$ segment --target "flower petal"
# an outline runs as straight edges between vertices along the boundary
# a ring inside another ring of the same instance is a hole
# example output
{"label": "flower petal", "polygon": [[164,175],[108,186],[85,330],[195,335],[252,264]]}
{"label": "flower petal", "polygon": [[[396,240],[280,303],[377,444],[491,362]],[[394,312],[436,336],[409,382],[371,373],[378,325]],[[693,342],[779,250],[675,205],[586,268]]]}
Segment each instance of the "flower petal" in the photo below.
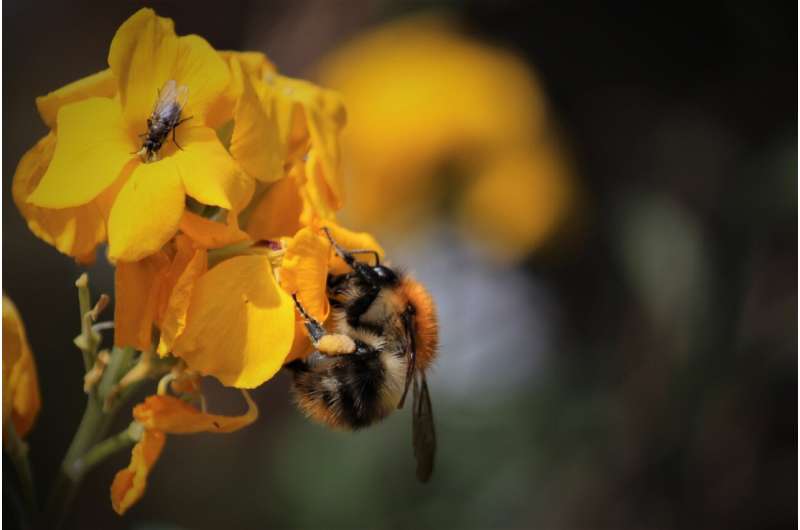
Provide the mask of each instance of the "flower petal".
{"label": "flower petal", "polygon": [[138,165],[117,196],[111,211],[108,224],[109,256],[111,260],[133,261],[144,258],[160,249],[176,232],[184,210],[185,196],[184,189],[175,162],[170,157],[157,162]]}
{"label": "flower petal", "polygon": [[148,475],[158,459],[166,441],[166,437],[163,432],[146,430],[141,438],[133,448],[129,466],[117,473],[111,486],[111,498],[113,508],[117,514],[122,515],[144,495]]}
{"label": "flower petal", "polygon": [[305,124],[312,147],[317,151],[322,172],[326,182],[335,198],[334,209],[340,208],[343,201],[343,178],[341,172],[341,150],[339,140],[339,135],[346,122],[346,114],[344,105],[338,93],[325,89],[303,80],[277,75],[267,77],[267,82],[273,87],[276,100],[278,121],[281,125],[282,134],[288,136],[296,125],[294,121],[294,106],[298,105],[302,108],[305,119]]}
{"label": "flower petal", "polygon": [[94,200],[82,206],[60,209],[51,209],[34,206],[27,202],[28,196],[37,186],[51,161],[56,141],[55,133],[51,132],[26,153],[19,162],[12,183],[12,193],[15,204],[26,221],[31,231],[38,237],[57,248],[62,253],[81,259],[94,256],[95,247],[106,240],[105,220],[100,209]]}
{"label": "flower petal", "polygon": [[116,346],[124,347],[128,346],[141,350],[149,350],[152,346],[152,328],[156,315],[159,291],[164,281],[164,277],[169,266],[169,260],[163,252],[159,252],[140,261],[130,262],[121,261],[117,263],[115,274],[115,319],[114,341]]}
{"label": "flower petal", "polygon": [[16,307],[9,298],[3,296],[2,304],[3,308],[2,344],[3,394],[3,421],[11,420],[18,435],[23,438],[30,430],[37,416],[41,406],[41,400],[36,369],[35,361],[27,339],[24,326]]}
{"label": "flower petal", "polygon": [[244,73],[242,67],[234,57],[231,61],[232,75],[242,87],[241,95],[237,103],[234,114],[234,127],[230,145],[230,152],[243,169],[251,176],[263,182],[272,182],[284,177],[282,153],[278,135],[278,126],[273,116],[268,115],[267,108],[263,102],[266,95],[261,95],[256,91],[266,92],[267,86],[260,82],[254,85],[249,76]]}
{"label": "flower petal", "polygon": [[299,319],[295,323],[295,334],[293,343],[290,352],[288,353],[284,362],[286,364],[298,359],[304,359],[314,350],[303,321]]}
{"label": "flower petal", "polygon": [[280,368],[292,344],[294,332],[294,304],[290,297],[277,285],[268,258],[264,256],[239,256],[224,261],[204,274],[197,283],[193,292],[185,330],[174,345],[173,353],[186,361],[190,369],[215,377],[228,386],[251,388],[259,385],[273,376]]}
{"label": "flower petal", "polygon": [[178,251],[166,275],[165,285],[162,290],[166,293],[166,305],[159,313],[158,318],[160,330],[160,337],[157,351],[162,357],[170,352],[176,339],[184,330],[191,297],[196,282],[207,270],[207,254],[205,249],[195,247],[186,236],[177,236],[176,241]]}
{"label": "flower petal", "polygon": [[68,84],[43,96],[36,97],[36,106],[43,121],[49,128],[55,128],[57,115],[60,108],[68,104],[92,97],[98,97],[113,98],[117,92],[117,81],[111,69],[106,69]]}
{"label": "flower petal", "polygon": [[222,145],[213,129],[205,127],[180,127],[178,135],[178,141],[183,150],[177,150],[170,155],[179,169],[187,193],[202,204],[218,206],[229,210],[234,209],[241,210],[250,199],[254,189],[254,180],[243,173]]}
{"label": "flower petal", "polygon": [[306,180],[302,188],[302,193],[304,208],[301,219],[304,224],[310,224],[316,219],[330,220],[335,219],[338,202],[332,194],[324,176],[321,164],[316,150],[312,149],[309,153],[305,165]]}
{"label": "flower petal", "polygon": [[258,408],[247,392],[242,392],[246,401],[248,409],[242,416],[227,416],[204,413],[184,401],[170,395],[155,395],[147,397],[144,402],[136,406],[133,411],[134,418],[148,429],[154,429],[170,434],[190,434],[203,432],[222,433],[230,433],[252,424],[258,417]]}
{"label": "flower petal", "polygon": [[134,159],[131,153],[136,150],[136,145],[123,127],[119,103],[111,99],[93,97],[61,107],[57,119],[57,139],[52,161],[37,187],[27,201],[37,206],[52,208],[62,208],[82,205],[88,203],[116,180],[128,162]]}
{"label": "flower petal", "polygon": [[287,293],[296,294],[298,299],[308,313],[320,322],[324,322],[328,317],[330,306],[327,295],[326,285],[328,273],[328,264],[331,246],[326,237],[316,233],[311,228],[303,228],[292,238],[287,238],[284,255],[280,271],[280,284]]}
{"label": "flower petal", "polygon": [[189,35],[178,38],[178,49],[175,63],[171,71],[171,79],[175,79],[178,84],[188,86],[188,99],[183,112],[184,117],[190,116],[201,124],[216,126],[221,123],[210,123],[207,119],[210,107],[215,104],[222,95],[230,81],[230,75],[226,63],[206,40],[197,35]]}
{"label": "flower petal", "polygon": [[129,129],[145,132],[146,128],[146,120],[150,117],[160,90],[171,77],[178,54],[179,43],[174,31],[174,25],[171,19],[156,16],[152,9],[142,8],[123,23],[117,31],[111,43],[108,59],[109,66],[118,80],[121,104],[124,110],[125,123]]}
{"label": "flower petal", "polygon": [[231,221],[231,224],[225,224],[202,217],[186,210],[181,218],[179,227],[182,232],[188,236],[196,243],[205,248],[219,248],[248,239],[248,234],[239,229],[236,215],[234,211],[228,212],[228,216]]}
{"label": "flower petal", "polygon": [[298,187],[297,180],[292,176],[288,176],[271,185],[253,208],[247,221],[246,228],[247,232],[253,240],[276,240],[282,237],[286,237],[297,232],[301,227],[300,218],[303,208],[303,204]]}

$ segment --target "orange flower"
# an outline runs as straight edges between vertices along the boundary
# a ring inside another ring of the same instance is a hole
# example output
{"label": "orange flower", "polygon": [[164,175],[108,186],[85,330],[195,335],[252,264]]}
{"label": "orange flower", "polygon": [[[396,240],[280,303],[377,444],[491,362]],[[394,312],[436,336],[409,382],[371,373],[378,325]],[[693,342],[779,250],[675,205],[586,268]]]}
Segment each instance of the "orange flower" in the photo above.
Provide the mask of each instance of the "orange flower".
{"label": "orange flower", "polygon": [[41,404],[41,400],[35,362],[28,342],[23,323],[15,305],[5,295],[3,297],[3,422],[11,421],[18,436],[23,437],[29,432],[38,414]]}

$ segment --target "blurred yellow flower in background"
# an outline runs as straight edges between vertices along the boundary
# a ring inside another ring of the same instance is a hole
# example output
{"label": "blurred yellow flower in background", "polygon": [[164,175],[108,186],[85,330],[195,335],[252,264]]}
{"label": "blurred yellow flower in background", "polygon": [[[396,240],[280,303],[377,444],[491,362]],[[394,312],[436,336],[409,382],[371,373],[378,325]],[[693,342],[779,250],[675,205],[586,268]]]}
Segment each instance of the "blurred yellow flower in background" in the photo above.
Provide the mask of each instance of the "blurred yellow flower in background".
{"label": "blurred yellow flower in background", "polygon": [[8,297],[3,296],[3,335],[2,339],[3,349],[3,406],[4,440],[6,422],[11,422],[17,435],[22,438],[30,431],[41,407],[41,399],[35,361],[28,341],[23,323],[16,307]]}
{"label": "blurred yellow flower in background", "polygon": [[471,234],[479,236],[503,257],[520,257],[544,243],[567,214],[571,201],[571,178],[565,161],[550,135],[545,97],[537,80],[522,60],[503,50],[485,45],[460,34],[447,18],[432,14],[397,20],[355,38],[320,62],[319,75],[320,83],[341,91],[348,110],[349,124],[343,135],[349,178],[346,218],[356,223],[404,232],[431,216],[436,208],[456,208]]}

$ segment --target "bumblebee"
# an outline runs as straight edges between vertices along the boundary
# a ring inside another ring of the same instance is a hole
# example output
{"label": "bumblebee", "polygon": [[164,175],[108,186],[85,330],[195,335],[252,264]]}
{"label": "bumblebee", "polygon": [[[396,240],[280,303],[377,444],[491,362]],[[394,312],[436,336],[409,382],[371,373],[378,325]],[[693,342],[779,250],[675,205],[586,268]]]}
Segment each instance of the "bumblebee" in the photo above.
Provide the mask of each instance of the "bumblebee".
{"label": "bumblebee", "polygon": [[[435,309],[431,296],[422,285],[407,275],[381,264],[379,255],[373,251],[343,249],[336,243],[327,229],[323,229],[335,251],[351,269],[348,273],[327,277],[327,295],[331,305],[330,332],[306,312],[295,296],[295,302],[315,349],[306,359],[291,362],[286,366],[293,372],[293,392],[297,405],[306,416],[336,429],[355,430],[368,426],[384,418],[396,409],[402,408],[410,387],[413,393],[412,436],[417,466],[417,477],[425,483],[431,476],[436,443],[431,404],[425,373],[437,354],[438,328]],[[374,265],[357,260],[355,256],[364,253],[374,254]]]}
{"label": "bumblebee", "polygon": [[181,114],[188,98],[188,87],[184,85],[178,86],[175,80],[168,80],[158,94],[157,100],[151,115],[147,120],[148,131],[140,135],[144,139],[142,147],[138,153],[146,163],[158,160],[158,153],[171,132],[176,146],[181,149],[175,137],[175,130],[178,126],[192,117],[181,119]]}

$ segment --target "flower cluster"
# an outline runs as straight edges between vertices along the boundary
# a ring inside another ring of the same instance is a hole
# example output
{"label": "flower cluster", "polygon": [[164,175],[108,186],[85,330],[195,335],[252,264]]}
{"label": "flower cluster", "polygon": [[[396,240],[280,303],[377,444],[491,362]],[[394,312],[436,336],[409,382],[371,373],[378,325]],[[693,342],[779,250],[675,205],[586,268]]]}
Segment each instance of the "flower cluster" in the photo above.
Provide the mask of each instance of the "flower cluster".
{"label": "flower cluster", "polygon": [[[122,24],[109,45],[108,68],[37,99],[38,111],[51,131],[21,158],[13,182],[13,198],[33,233],[82,264],[93,261],[98,246],[107,242],[108,258],[115,266],[114,346],[141,350],[140,363],[123,378],[120,385],[154,374],[153,365],[170,366],[156,393],[132,410],[139,431],[129,467],[117,474],[111,490],[114,509],[121,514],[142,496],[148,474],[161,452],[166,434],[233,431],[254,422],[259,412],[245,391],[247,412],[235,418],[208,414],[199,384],[200,376],[213,376],[228,387],[255,388],[272,377],[287,361],[307,355],[311,348],[290,295],[295,294],[313,316],[324,321],[329,310],[324,288],[329,269],[342,266],[319,230],[326,226],[343,246],[383,251],[369,234],[353,232],[338,225],[334,216],[344,203],[339,136],[347,118],[339,95],[309,83],[280,75],[262,53],[218,51],[198,35],[177,36],[172,21],[143,8]],[[157,147],[147,147],[160,116],[153,110],[165,90],[177,91],[182,95],[171,102],[169,126],[161,130]]]}

